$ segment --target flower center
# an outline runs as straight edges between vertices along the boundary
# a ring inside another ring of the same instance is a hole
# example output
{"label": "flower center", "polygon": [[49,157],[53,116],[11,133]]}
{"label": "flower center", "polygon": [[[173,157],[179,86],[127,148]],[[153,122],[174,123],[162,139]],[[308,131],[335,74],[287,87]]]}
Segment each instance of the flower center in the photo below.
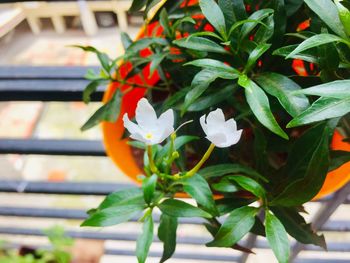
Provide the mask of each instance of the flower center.
{"label": "flower center", "polygon": [[145,139],[152,139],[153,138],[153,134],[149,132],[150,133],[147,133],[145,137],[147,138]]}

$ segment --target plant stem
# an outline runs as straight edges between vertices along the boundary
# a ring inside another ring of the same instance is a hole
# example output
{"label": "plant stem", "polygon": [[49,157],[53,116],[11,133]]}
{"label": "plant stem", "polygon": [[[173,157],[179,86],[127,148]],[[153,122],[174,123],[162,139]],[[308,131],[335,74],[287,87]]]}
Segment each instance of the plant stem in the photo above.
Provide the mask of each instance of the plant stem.
{"label": "plant stem", "polygon": [[147,146],[147,151],[150,167],[152,173],[157,173],[159,172],[156,166],[155,166],[152,154],[152,146],[150,145]]}
{"label": "plant stem", "polygon": [[211,143],[211,144],[204,155],[203,156],[201,160],[197,163],[195,167],[193,167],[189,172],[188,171],[184,177],[192,177],[202,166],[205,162],[210,156],[215,147],[215,144]]}

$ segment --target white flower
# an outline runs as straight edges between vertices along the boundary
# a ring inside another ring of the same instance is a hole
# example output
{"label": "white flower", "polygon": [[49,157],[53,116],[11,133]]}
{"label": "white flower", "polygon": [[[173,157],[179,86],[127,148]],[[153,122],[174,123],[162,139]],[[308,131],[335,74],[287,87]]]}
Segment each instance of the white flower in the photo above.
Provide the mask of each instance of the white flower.
{"label": "white flower", "polygon": [[158,119],[155,111],[146,98],[142,98],[137,105],[135,119],[136,117],[137,125],[129,120],[127,113],[123,115],[124,127],[131,133],[130,137],[136,140],[143,142],[148,145],[152,145],[161,143],[165,139],[174,131],[174,114],[172,108],[161,114]]}
{"label": "white flower", "polygon": [[217,109],[217,110],[210,112],[207,117],[204,114],[200,119],[200,123],[206,135],[206,138],[218,147],[221,148],[228,147],[237,143],[241,136],[243,130],[237,130],[237,126],[235,121],[233,118],[225,121],[225,117],[223,112],[221,109]]}

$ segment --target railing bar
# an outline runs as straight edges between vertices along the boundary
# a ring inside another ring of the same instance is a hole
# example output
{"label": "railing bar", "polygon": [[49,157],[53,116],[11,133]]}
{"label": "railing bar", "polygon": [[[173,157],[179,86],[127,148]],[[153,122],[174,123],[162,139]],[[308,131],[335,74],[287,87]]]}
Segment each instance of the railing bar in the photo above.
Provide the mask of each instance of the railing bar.
{"label": "railing bar", "polygon": [[34,154],[57,155],[84,156],[106,156],[106,154],[102,142],[98,140],[75,140],[41,139],[0,139],[0,154]]}

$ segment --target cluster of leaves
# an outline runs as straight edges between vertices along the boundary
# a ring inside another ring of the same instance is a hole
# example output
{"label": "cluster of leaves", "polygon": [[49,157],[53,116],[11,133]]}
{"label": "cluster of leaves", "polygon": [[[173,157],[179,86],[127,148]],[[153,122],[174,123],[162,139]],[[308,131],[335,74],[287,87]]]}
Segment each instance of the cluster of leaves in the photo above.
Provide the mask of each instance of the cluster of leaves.
{"label": "cluster of leaves", "polygon": [[9,250],[5,249],[7,244],[5,242],[1,247],[5,248],[0,254],[0,262],[3,263],[66,263],[70,263],[72,259],[71,254],[68,252],[70,247],[73,245],[73,239],[66,236],[63,228],[59,226],[55,226],[44,230],[44,232],[48,239],[52,247],[50,250],[46,250],[42,249],[36,250],[27,249],[30,253],[26,253],[20,254],[16,251]]}
{"label": "cluster of leaves", "polygon": [[[83,226],[108,226],[127,221],[142,213],[143,231],[137,242],[137,255],[140,262],[144,262],[153,238],[153,210],[156,206],[162,212],[157,236],[165,244],[162,262],[169,258],[175,250],[177,221],[178,217],[202,217],[207,221],[206,226],[214,238],[207,246],[228,247],[249,251],[237,244],[248,232],[265,236],[279,261],[288,263],[289,249],[287,233],[301,243],[312,244],[325,247],[324,237],[316,234],[301,215],[301,206],[319,192],[328,172],[337,168],[349,159],[349,153],[329,150],[331,136],[336,128],[348,141],[350,102],[350,2],[325,0],[276,0],[268,1],[246,0],[200,0],[198,4],[191,1],[164,1],[154,11],[154,7],[159,1],[133,0],[132,10],[136,11],[145,7],[147,22],[154,28],[144,37],[133,42],[126,34],[122,35],[125,54],[113,61],[92,47],[82,48],[97,53],[103,68],[100,75],[89,74],[90,79],[100,84],[90,84],[83,95],[87,99],[98,85],[107,81],[114,81],[128,85],[130,89],[143,88],[151,101],[158,91],[166,95],[166,99],[154,104],[160,112],[172,107],[182,118],[178,123],[197,118],[218,105],[225,110],[228,116],[234,116],[244,131],[244,140],[230,150],[215,150],[209,164],[192,177],[183,176],[193,156],[203,154],[206,145],[196,142],[193,137],[183,136],[170,140],[166,145],[153,147],[150,155],[144,154],[145,175],[142,181],[142,187],[114,193],[108,196],[97,209],[91,210],[90,217],[84,222]],[[110,101],[97,111],[84,127],[88,128],[102,120],[113,121],[117,119],[122,92],[118,89]],[[132,79],[135,75],[146,78],[141,74],[146,67],[151,75],[158,74],[160,80],[152,88],[145,84],[133,84]],[[197,201],[197,207],[174,198],[178,192],[185,192]],[[126,76],[120,76],[115,62],[121,59],[132,67]],[[194,124],[186,126],[185,133],[198,135],[198,127]],[[296,74],[295,61],[303,66],[304,74]],[[151,169],[150,159],[154,160],[157,170]],[[132,143],[135,147],[145,148],[137,143]],[[154,13],[154,17],[147,16],[148,11]],[[148,52],[148,56],[140,55],[144,50]],[[256,201],[260,202],[258,206],[250,205]],[[214,201],[213,194],[220,196]],[[181,147],[187,143],[186,151]],[[307,25],[302,29],[299,24]]]}

